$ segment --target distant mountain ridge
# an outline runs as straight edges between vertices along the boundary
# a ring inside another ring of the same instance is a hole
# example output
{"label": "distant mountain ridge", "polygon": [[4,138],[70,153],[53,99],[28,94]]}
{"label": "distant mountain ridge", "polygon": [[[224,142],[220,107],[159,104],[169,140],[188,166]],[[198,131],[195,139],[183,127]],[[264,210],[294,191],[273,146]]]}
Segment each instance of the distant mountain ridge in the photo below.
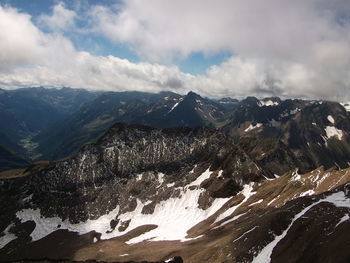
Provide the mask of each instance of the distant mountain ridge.
{"label": "distant mountain ridge", "polygon": [[[228,110],[216,101],[203,98],[197,94],[191,92],[184,96],[169,92],[163,92],[158,94],[129,92],[122,92],[120,93],[107,93],[86,104],[69,117],[37,135],[33,140],[39,144],[38,151],[44,154],[39,158],[57,159],[62,158],[75,152],[84,144],[95,141],[110,127],[117,122],[122,122],[134,124],[142,124],[160,128],[185,126],[190,127],[202,126],[217,127],[225,124],[231,111]],[[231,108],[236,103],[236,101],[232,101]]]}
{"label": "distant mountain ridge", "polygon": [[[203,98],[192,91],[185,95],[181,95],[171,92],[162,92],[157,94],[141,92],[100,92],[96,93],[83,90],[75,90],[68,88],[56,89],[34,88],[9,91],[3,89],[0,95],[0,108],[8,109],[0,112],[1,131],[0,144],[12,151],[27,156],[34,160],[51,160],[64,158],[77,152],[83,145],[95,141],[117,122],[148,125],[161,128],[186,126],[190,127],[203,126],[221,129],[230,134],[233,138],[250,137],[274,138],[274,145],[279,145],[279,141],[297,153],[297,148],[302,152],[310,152],[303,156],[316,165],[321,163],[320,158],[328,158],[329,151],[324,142],[332,149],[337,165],[345,167],[344,158],[349,151],[348,143],[342,144],[340,140],[335,140],[331,134],[338,134],[342,130],[347,134],[349,113],[346,109],[347,105],[329,102],[314,101],[300,100],[282,100],[276,97],[261,99],[250,97],[240,101],[232,98],[225,98],[217,100]],[[327,119],[328,114],[334,114],[335,124],[330,123]],[[309,143],[311,149],[300,149]],[[318,122],[312,121],[317,117]],[[332,166],[334,162],[327,165]]]}

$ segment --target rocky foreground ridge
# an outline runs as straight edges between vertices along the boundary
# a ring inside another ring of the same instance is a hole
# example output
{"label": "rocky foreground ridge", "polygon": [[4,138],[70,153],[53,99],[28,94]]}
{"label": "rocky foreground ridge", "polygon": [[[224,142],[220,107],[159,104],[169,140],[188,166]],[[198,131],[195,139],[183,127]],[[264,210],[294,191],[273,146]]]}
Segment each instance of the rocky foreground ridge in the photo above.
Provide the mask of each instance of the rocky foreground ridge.
{"label": "rocky foreground ridge", "polygon": [[91,260],[115,262],[167,261],[175,256],[181,256],[184,262],[348,262],[350,257],[348,237],[350,228],[350,184],[349,115],[341,106],[324,103],[309,103],[291,107],[287,112],[281,102],[268,101],[263,105],[250,100],[241,102],[252,106],[242,107],[246,118],[239,121],[233,117],[232,123],[219,130],[204,128],[184,128],[160,129],[137,125],[116,124],[94,144],[86,145],[73,157],[57,161],[33,165],[15,178],[8,177],[0,181],[0,261],[48,258],[52,259]]}

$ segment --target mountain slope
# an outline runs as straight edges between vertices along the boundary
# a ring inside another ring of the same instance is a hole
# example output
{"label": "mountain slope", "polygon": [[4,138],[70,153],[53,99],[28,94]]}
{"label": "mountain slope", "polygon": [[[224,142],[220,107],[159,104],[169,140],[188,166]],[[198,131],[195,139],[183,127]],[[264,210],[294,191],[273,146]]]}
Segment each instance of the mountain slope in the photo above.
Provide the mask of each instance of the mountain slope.
{"label": "mountain slope", "polygon": [[30,140],[33,135],[45,129],[57,121],[63,119],[77,109],[84,103],[92,99],[99,94],[96,92],[89,92],[84,90],[65,88],[60,89],[50,88],[40,88],[26,88],[14,90],[1,90],[0,95],[0,133],[4,135],[7,139],[2,138],[1,143],[10,149],[25,154],[30,143]]}
{"label": "mountain slope", "polygon": [[[338,103],[325,101],[321,102],[297,100],[273,101],[268,100],[268,107],[255,98],[252,97],[242,101],[234,112],[230,123],[222,129],[227,132],[233,137],[244,142],[244,138],[254,138],[267,140],[274,145],[279,145],[276,150],[283,147],[289,150],[295,157],[301,161],[298,166],[302,172],[306,172],[323,165],[327,168],[334,166],[344,168],[349,166],[348,160],[350,155],[350,119],[349,115],[344,108]],[[268,163],[271,156],[276,154],[269,151],[270,155],[261,156],[261,161]],[[255,142],[253,145],[245,145],[249,148],[254,147]]]}
{"label": "mountain slope", "polygon": [[40,146],[36,149],[41,155],[40,159],[57,159],[65,157],[78,151],[84,144],[95,141],[110,127],[116,122],[120,121],[129,122],[136,116],[143,114],[146,109],[146,105],[156,100],[160,94],[156,94],[137,92],[107,92],[94,100],[86,104],[73,114],[67,118],[53,125],[36,136],[33,140]]}
{"label": "mountain slope", "polygon": [[12,169],[21,168],[29,166],[30,162],[8,150],[2,146],[0,144],[0,171],[3,171]]}
{"label": "mountain slope", "polygon": [[[160,129],[136,125],[116,124],[94,144],[87,145],[71,158],[38,166],[33,166],[25,171],[30,176],[0,181],[0,231],[4,232],[0,240],[0,259],[17,260],[23,258],[64,257],[77,260],[91,259],[117,261],[160,261],[179,255],[187,262],[270,262],[280,262],[287,259],[291,262],[327,262],[341,249],[341,257],[334,262],[345,262],[349,257],[346,240],[349,233],[349,194],[350,170],[326,170],[321,167],[302,175],[296,168],[298,164],[290,160],[291,170],[287,165],[281,170],[287,170],[282,176],[274,176],[278,166],[278,157],[272,166],[259,161],[259,151],[264,152],[266,148],[243,148],[244,144],[236,143],[228,136],[220,131],[206,128],[182,128]],[[281,153],[288,154],[289,148],[280,148]],[[262,140],[267,138],[248,138],[244,140]]]}
{"label": "mountain slope", "polygon": [[228,113],[224,107],[217,103],[208,99],[204,99],[198,95],[191,92],[185,96],[169,92],[164,92],[157,94],[134,92],[123,92],[119,93],[111,92],[102,95],[95,100],[86,104],[71,116],[37,135],[33,140],[39,145],[36,150],[43,155],[37,159],[48,159],[50,160],[62,158],[77,152],[80,147],[87,143],[96,141],[107,129],[117,122],[147,125],[160,128],[188,126],[187,127],[222,125],[225,121]]}

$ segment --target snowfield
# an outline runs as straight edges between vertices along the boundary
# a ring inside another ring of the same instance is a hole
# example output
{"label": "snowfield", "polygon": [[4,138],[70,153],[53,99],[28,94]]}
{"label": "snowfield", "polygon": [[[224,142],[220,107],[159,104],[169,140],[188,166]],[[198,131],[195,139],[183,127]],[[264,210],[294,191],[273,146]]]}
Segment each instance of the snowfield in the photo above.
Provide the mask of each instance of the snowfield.
{"label": "snowfield", "polygon": [[[164,240],[177,240],[186,241],[187,231],[219,210],[230,198],[217,198],[208,209],[204,210],[198,207],[198,199],[200,195],[204,190],[199,188],[200,184],[209,177],[211,173],[208,169],[203,173],[194,181],[183,188],[180,197],[172,198],[157,204],[152,214],[141,214],[143,207],[149,202],[143,203],[137,199],[137,208],[133,211],[119,215],[120,222],[131,220],[127,230],[122,232],[118,231],[118,225],[112,232],[110,228],[110,221],[116,218],[119,212],[119,207],[95,220],[90,220],[76,224],[72,224],[67,220],[63,221],[57,217],[52,217],[48,218],[42,217],[40,210],[27,209],[17,212],[16,216],[22,222],[33,221],[37,224],[31,235],[32,240],[35,241],[40,239],[59,229],[64,229],[81,234],[84,234],[94,230],[102,234],[100,239],[108,239],[123,235],[128,232],[140,226],[147,225],[156,225],[158,227],[126,242],[130,244],[141,242],[147,240],[159,241]],[[164,174],[159,174],[159,180],[162,181]],[[197,186],[194,190],[190,190],[188,186]]]}

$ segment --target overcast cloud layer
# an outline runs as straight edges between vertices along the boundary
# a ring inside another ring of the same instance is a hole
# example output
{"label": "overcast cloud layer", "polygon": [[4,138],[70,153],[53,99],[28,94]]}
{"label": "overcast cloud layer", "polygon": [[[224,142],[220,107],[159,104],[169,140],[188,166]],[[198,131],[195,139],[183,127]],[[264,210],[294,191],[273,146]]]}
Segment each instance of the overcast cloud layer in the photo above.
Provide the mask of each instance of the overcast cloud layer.
{"label": "overcast cloud layer", "polygon": [[[346,0],[292,0],[239,1],[227,0],[212,1],[208,0],[147,0],[129,0],[111,7],[91,6],[83,11],[67,9],[63,3],[57,3],[50,14],[42,14],[36,21],[27,14],[8,6],[0,6],[0,87],[10,88],[41,85],[121,91],[128,90],[157,91],[168,90],[183,93],[192,90],[205,96],[216,97],[230,96],[239,97],[254,95],[260,97],[275,95],[286,97],[305,97],[338,100],[350,100],[350,7],[350,2]],[[105,37],[113,43],[123,43],[131,47],[142,59],[145,63],[134,63],[112,56],[93,56],[87,52],[77,51],[69,38],[69,34],[88,34]],[[220,65],[211,66],[204,75],[192,75],[181,72],[177,66],[170,66],[172,61],[187,57],[194,52],[202,52],[206,54],[214,54],[223,51],[231,52],[236,54]]]}

